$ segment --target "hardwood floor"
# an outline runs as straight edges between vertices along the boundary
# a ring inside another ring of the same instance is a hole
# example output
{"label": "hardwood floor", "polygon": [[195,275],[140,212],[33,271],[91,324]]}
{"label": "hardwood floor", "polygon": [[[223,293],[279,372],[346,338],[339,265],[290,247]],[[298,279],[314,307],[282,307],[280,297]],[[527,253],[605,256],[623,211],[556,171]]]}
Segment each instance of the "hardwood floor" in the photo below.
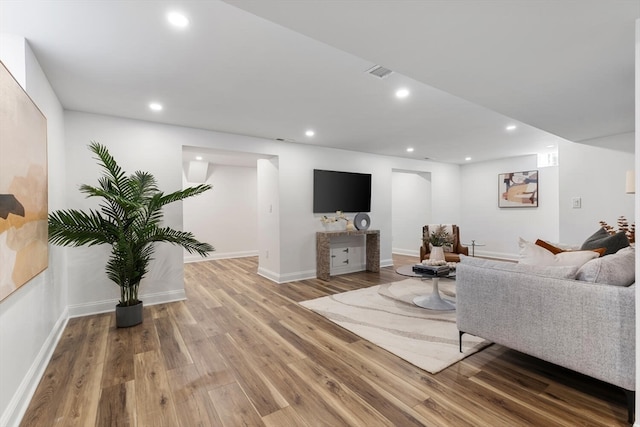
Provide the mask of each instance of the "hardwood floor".
{"label": "hardwood floor", "polygon": [[[405,279],[389,267],[378,273],[361,272],[334,277],[331,282],[308,280],[278,285],[257,275],[257,257],[196,263],[184,266],[188,301],[145,307],[145,323],[128,329],[116,329],[113,313],[70,320],[23,419],[21,426],[189,426],[466,426],[626,426],[625,395],[620,389],[494,344],[433,376],[297,305],[299,301],[373,285]],[[414,258],[394,256],[395,265],[412,264]]]}

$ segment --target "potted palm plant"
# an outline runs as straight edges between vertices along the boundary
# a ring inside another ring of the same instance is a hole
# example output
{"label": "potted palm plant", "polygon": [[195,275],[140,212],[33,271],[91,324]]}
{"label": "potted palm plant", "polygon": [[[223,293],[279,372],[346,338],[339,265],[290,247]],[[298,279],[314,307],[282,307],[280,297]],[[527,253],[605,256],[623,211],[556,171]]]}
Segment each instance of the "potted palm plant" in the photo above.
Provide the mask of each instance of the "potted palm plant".
{"label": "potted palm plant", "polygon": [[149,173],[137,171],[128,177],[103,145],[93,141],[89,146],[100,166],[104,170],[97,187],[82,184],[80,191],[90,197],[101,197],[100,210],[81,211],[72,209],[51,212],[48,219],[49,241],[53,244],[64,246],[89,246],[106,244],[111,246],[111,253],[106,266],[107,277],[121,288],[120,300],[116,307],[116,323],[118,327],[128,327],[142,322],[142,301],[137,298],[140,282],[147,272],[155,250],[155,243],[166,242],[181,246],[191,253],[197,253],[203,256],[215,249],[211,245],[197,241],[192,233],[161,226],[163,215],[162,209],[165,205],[197,195],[211,189],[210,185],[201,185],[166,194],[158,189],[155,177]]}

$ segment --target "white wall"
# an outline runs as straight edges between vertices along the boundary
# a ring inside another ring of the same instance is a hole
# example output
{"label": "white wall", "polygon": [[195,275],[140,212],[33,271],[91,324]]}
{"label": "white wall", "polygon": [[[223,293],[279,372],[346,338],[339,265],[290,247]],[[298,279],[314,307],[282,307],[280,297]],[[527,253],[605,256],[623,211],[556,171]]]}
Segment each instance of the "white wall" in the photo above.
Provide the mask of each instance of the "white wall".
{"label": "white wall", "polygon": [[[0,425],[4,427],[18,424],[37,385],[66,322],[67,292],[63,252],[50,246],[49,268],[34,278],[0,303]],[[48,160],[48,203],[50,210],[64,206],[63,189],[65,184],[64,137],[63,110],[48,81],[31,50],[23,38],[12,36],[2,36],[0,44],[0,58],[20,83],[26,84],[26,91],[47,118]]]}
{"label": "white wall", "polygon": [[[539,238],[558,242],[558,167],[537,168],[537,156],[531,155],[465,165],[461,167],[462,185],[461,193],[462,205],[462,220],[460,226],[461,241],[466,244],[473,240],[486,246],[476,247],[475,254],[508,259],[516,258],[518,254],[518,237],[534,241]],[[531,170],[539,170],[539,208],[498,208],[498,175],[504,173]]]}
{"label": "white wall", "polygon": [[[208,255],[206,259],[232,258],[258,255],[257,172],[257,167],[244,167],[214,164],[210,164],[208,176],[205,183],[212,185],[212,189],[195,197],[183,200],[183,226],[185,231],[192,232],[198,240],[212,244],[217,250]],[[190,254],[185,251],[185,262],[198,261],[203,259],[199,254]],[[187,181],[187,176],[183,173],[183,188],[198,185]]]}
{"label": "white wall", "polygon": [[270,159],[259,159],[257,165],[258,187],[258,224],[259,274],[272,280],[277,280],[280,269],[280,212],[279,187],[278,183],[279,179],[279,160],[276,156]]}
{"label": "white wall", "polygon": [[[315,277],[315,232],[322,230],[319,216],[312,213],[312,194],[313,168],[372,173],[372,228],[381,230],[381,265],[391,265],[392,170],[414,171],[431,174],[432,197],[437,201],[431,212],[433,221],[457,221],[460,217],[460,199],[456,189],[460,186],[459,166],[424,161],[389,157],[264,139],[76,112],[66,112],[68,163],[75,165],[68,172],[68,185],[76,187],[82,183],[94,183],[99,172],[86,147],[91,139],[106,144],[127,172],[137,169],[148,170],[157,176],[161,188],[171,191],[182,186],[182,166],[180,152],[182,145],[254,153],[277,157],[277,161],[257,174],[259,179],[277,176],[277,181],[267,179],[258,185],[259,225],[262,220],[277,226],[280,232],[276,239],[270,230],[269,237],[259,236],[260,273],[278,282]],[[109,283],[103,273],[106,250],[101,252],[95,248],[75,248],[70,251],[70,310],[74,315],[109,309],[117,295],[117,288]],[[152,273],[147,280],[154,285],[141,284],[141,294],[148,300],[157,301],[169,297],[179,298],[182,291],[182,259],[164,246],[158,263],[166,270],[158,274]],[[69,194],[69,206],[83,208],[94,206],[93,201],[84,199],[78,192]],[[179,229],[182,225],[181,203],[167,215],[168,223]],[[85,284],[84,277],[96,277],[95,283]],[[208,240],[217,245],[215,236]]]}
{"label": "white wall", "polygon": [[[560,231],[561,242],[580,244],[589,236],[599,229],[599,221],[603,220],[617,228],[616,223],[618,217],[624,215],[632,223],[634,216],[634,196],[625,193],[626,170],[634,170],[634,154],[596,146],[566,142],[562,142],[559,147],[560,171],[559,193]],[[580,197],[582,201],[582,209],[572,209],[571,202],[572,197]],[[624,134],[625,139],[633,139],[633,134]],[[611,141],[619,141],[621,136],[614,136]],[[603,138],[601,144],[606,146],[607,138]]]}
{"label": "white wall", "polygon": [[390,157],[340,150],[294,144],[282,144],[278,153],[280,162],[281,256],[281,273],[279,281],[297,280],[315,276],[315,231],[322,231],[322,226],[319,220],[320,215],[312,215],[313,169],[323,169],[372,174],[371,229],[380,229],[381,249],[381,266],[392,265],[392,175],[394,170],[413,171],[432,174],[432,198],[439,201],[432,209],[433,221],[458,221],[460,211],[460,200],[456,189],[460,186],[459,167],[455,165]]}
{"label": "white wall", "polygon": [[431,218],[431,207],[433,202],[431,192],[431,178],[429,173],[394,171],[392,175],[392,249],[393,253],[419,257],[421,243],[422,227],[426,224],[432,223]]}

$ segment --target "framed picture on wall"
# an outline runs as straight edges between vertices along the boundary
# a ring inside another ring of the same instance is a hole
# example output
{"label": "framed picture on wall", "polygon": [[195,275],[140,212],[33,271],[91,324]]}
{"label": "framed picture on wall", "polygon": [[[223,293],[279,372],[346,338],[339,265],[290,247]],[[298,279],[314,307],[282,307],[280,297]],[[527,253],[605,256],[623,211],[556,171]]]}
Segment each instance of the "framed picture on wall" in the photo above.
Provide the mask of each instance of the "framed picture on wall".
{"label": "framed picture on wall", "polygon": [[531,170],[529,171],[502,173],[498,175],[498,206],[501,208],[511,208],[538,207],[539,200],[538,187],[538,170]]}
{"label": "framed picture on wall", "polygon": [[0,152],[0,300],[4,299],[48,267],[48,235],[47,228],[48,206],[47,179],[47,127],[45,117],[10,73],[0,61]]}

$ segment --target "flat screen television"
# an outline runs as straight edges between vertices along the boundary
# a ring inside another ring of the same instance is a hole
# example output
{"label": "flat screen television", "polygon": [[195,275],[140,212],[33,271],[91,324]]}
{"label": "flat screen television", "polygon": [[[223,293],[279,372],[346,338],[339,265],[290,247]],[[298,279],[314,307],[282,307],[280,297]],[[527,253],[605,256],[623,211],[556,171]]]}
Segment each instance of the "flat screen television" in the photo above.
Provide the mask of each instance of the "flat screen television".
{"label": "flat screen television", "polygon": [[313,210],[314,213],[327,213],[339,211],[348,212],[370,212],[371,200],[371,174],[345,172],[314,169]]}

